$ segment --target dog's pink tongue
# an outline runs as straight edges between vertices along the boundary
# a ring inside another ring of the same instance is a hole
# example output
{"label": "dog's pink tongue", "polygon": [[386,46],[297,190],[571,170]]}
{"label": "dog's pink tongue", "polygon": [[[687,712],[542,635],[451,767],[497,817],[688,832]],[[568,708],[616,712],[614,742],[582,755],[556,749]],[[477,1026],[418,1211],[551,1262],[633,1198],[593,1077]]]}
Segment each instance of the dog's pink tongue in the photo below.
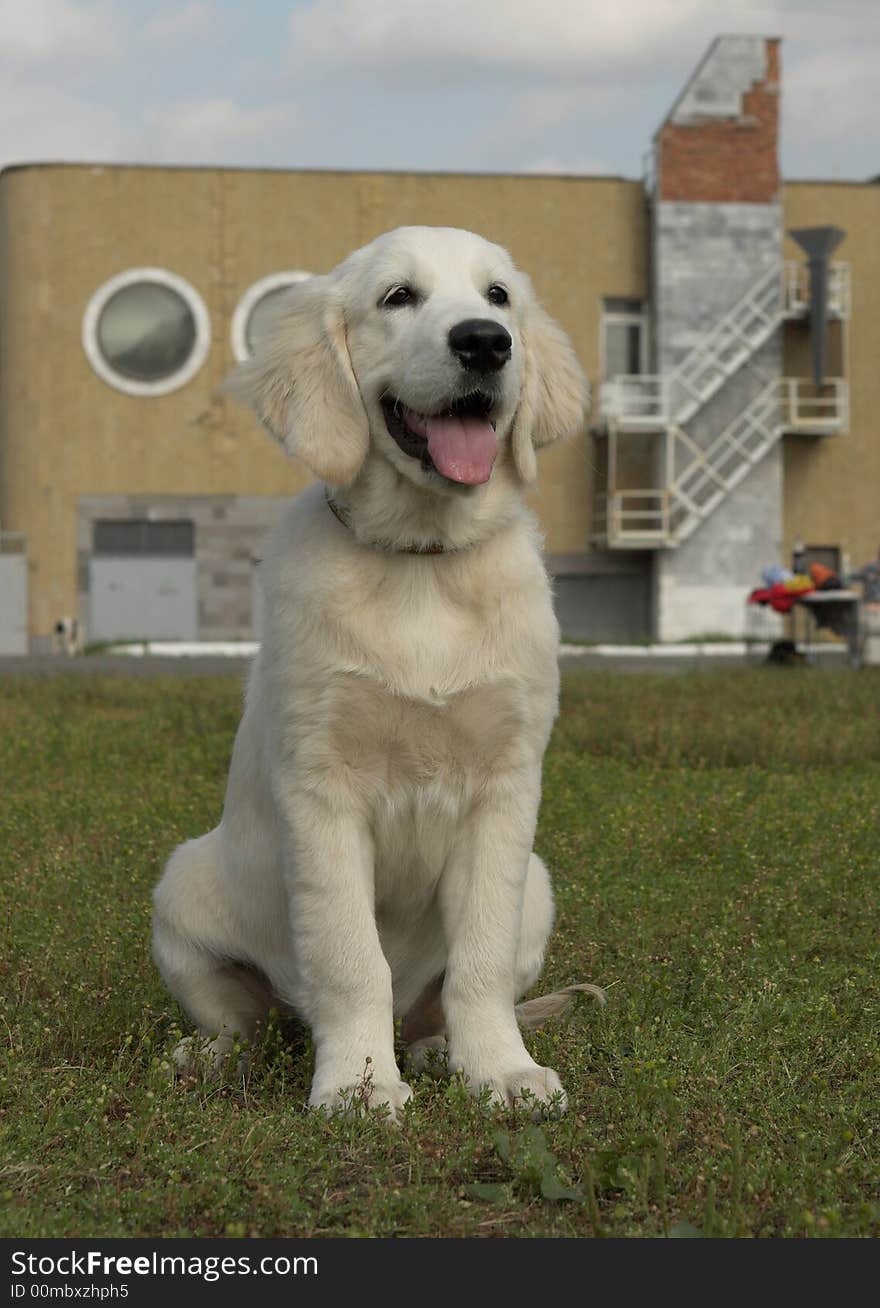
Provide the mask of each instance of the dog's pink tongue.
{"label": "dog's pink tongue", "polygon": [[488,419],[447,417],[426,417],[425,424],[429,455],[438,471],[449,479],[466,484],[483,484],[489,479],[497,453],[497,443],[494,431]]}

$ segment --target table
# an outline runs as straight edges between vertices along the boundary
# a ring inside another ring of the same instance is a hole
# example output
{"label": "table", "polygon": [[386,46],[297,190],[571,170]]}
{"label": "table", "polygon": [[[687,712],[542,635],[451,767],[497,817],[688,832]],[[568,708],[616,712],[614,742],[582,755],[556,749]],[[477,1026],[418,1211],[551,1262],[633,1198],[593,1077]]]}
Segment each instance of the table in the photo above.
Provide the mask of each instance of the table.
{"label": "table", "polygon": [[846,639],[850,666],[858,667],[862,661],[860,613],[861,597],[859,592],[851,590],[815,590],[798,597],[796,603],[804,606],[812,615],[818,627],[828,629]]}

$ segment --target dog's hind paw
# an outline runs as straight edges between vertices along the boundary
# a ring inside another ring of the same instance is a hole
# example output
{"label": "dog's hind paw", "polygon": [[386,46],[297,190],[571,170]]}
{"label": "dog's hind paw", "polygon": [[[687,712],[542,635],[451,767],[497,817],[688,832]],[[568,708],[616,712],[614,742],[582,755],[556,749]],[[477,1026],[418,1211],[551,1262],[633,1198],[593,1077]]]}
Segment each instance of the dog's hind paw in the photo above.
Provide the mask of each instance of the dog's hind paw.
{"label": "dog's hind paw", "polygon": [[448,1074],[448,1047],[445,1035],[433,1035],[415,1041],[408,1045],[405,1054],[407,1070],[414,1075],[424,1074],[439,1079]]}
{"label": "dog's hind paw", "polygon": [[212,1039],[196,1036],[186,1037],[179,1041],[172,1053],[172,1058],[178,1076],[185,1078],[201,1078],[220,1079],[227,1071],[234,1071],[235,1078],[245,1078],[250,1068],[250,1054],[241,1051],[233,1064],[236,1042],[232,1036],[222,1035]]}

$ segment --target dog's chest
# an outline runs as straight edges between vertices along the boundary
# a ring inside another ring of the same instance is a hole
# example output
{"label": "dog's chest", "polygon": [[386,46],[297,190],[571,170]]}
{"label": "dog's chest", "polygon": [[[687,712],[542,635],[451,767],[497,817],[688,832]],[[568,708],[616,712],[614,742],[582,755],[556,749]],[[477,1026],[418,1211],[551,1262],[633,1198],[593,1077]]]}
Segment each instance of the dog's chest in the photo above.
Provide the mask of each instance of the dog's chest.
{"label": "dog's chest", "polygon": [[360,675],[337,674],[323,695],[307,738],[307,752],[313,762],[320,756],[324,773],[331,782],[335,773],[338,784],[359,788],[370,807],[405,805],[411,795],[441,805],[457,805],[499,771],[521,768],[525,761],[539,757],[554,707],[552,690],[531,697],[514,681],[506,680],[453,693],[437,702],[390,692],[382,683]]}
{"label": "dog's chest", "polygon": [[519,566],[514,575],[484,569],[479,578],[467,575],[462,564],[458,578],[432,579],[430,568],[391,568],[371,584],[338,596],[324,589],[318,605],[304,614],[290,662],[294,682],[285,693],[287,728],[286,751],[297,758],[297,776],[339,805],[364,814],[386,833],[412,822],[453,827],[477,793],[499,775],[538,766],[555,712],[558,687],[556,652],[557,629],[546,579],[540,567]]}
{"label": "dog's chest", "polygon": [[463,599],[435,587],[378,585],[352,603],[322,606],[318,620],[303,625],[303,643],[290,660],[294,678],[283,697],[284,751],[294,761],[295,784],[321,796],[329,811],[350,812],[367,824],[374,846],[378,901],[396,902],[404,892],[398,878],[406,880],[405,895],[430,893],[466,816],[478,798],[509,776],[536,775],[556,709],[558,686],[556,651],[557,631],[545,579],[539,574],[531,583],[492,580],[478,589],[470,588]]}
{"label": "dog's chest", "polygon": [[429,893],[445,863],[458,831],[475,802],[506,774],[537,767],[554,708],[548,695],[541,704],[529,700],[513,682],[486,685],[452,696],[442,706],[389,694],[383,686],[340,678],[333,688],[334,709],[326,715],[323,739],[325,761],[321,788],[334,804],[358,811],[369,825],[375,852],[377,902],[401,901]]}
{"label": "dog's chest", "polygon": [[397,567],[379,578],[353,602],[350,593],[337,608],[331,602],[326,615],[336,665],[367,680],[377,682],[395,697],[439,708],[451,707],[455,718],[455,701],[471,690],[509,680],[528,681],[542,662],[555,663],[557,630],[545,575],[538,569],[526,579],[490,573],[474,578],[466,574],[455,581],[440,581],[429,567],[404,569]]}

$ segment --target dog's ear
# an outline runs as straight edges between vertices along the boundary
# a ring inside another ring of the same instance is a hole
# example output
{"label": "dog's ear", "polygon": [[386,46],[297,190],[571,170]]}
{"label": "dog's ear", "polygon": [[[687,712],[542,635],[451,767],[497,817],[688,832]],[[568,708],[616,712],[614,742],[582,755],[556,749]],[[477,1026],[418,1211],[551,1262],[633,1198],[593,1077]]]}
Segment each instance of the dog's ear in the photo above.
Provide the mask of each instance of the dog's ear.
{"label": "dog's ear", "polygon": [[533,483],[537,474],[535,449],[574,432],[580,425],[589,407],[589,384],[566,334],[538,303],[533,295],[521,331],[523,350],[523,377],[521,397],[514,419],[511,436],[512,451],[517,472],[524,483]]}
{"label": "dog's ear", "polygon": [[253,359],[239,365],[224,387],[253,408],[261,421],[291,455],[300,459],[318,478],[336,487],[351,484],[362,465],[369,449],[369,421],[349,357],[341,296],[332,276],[316,276],[292,286]]}

